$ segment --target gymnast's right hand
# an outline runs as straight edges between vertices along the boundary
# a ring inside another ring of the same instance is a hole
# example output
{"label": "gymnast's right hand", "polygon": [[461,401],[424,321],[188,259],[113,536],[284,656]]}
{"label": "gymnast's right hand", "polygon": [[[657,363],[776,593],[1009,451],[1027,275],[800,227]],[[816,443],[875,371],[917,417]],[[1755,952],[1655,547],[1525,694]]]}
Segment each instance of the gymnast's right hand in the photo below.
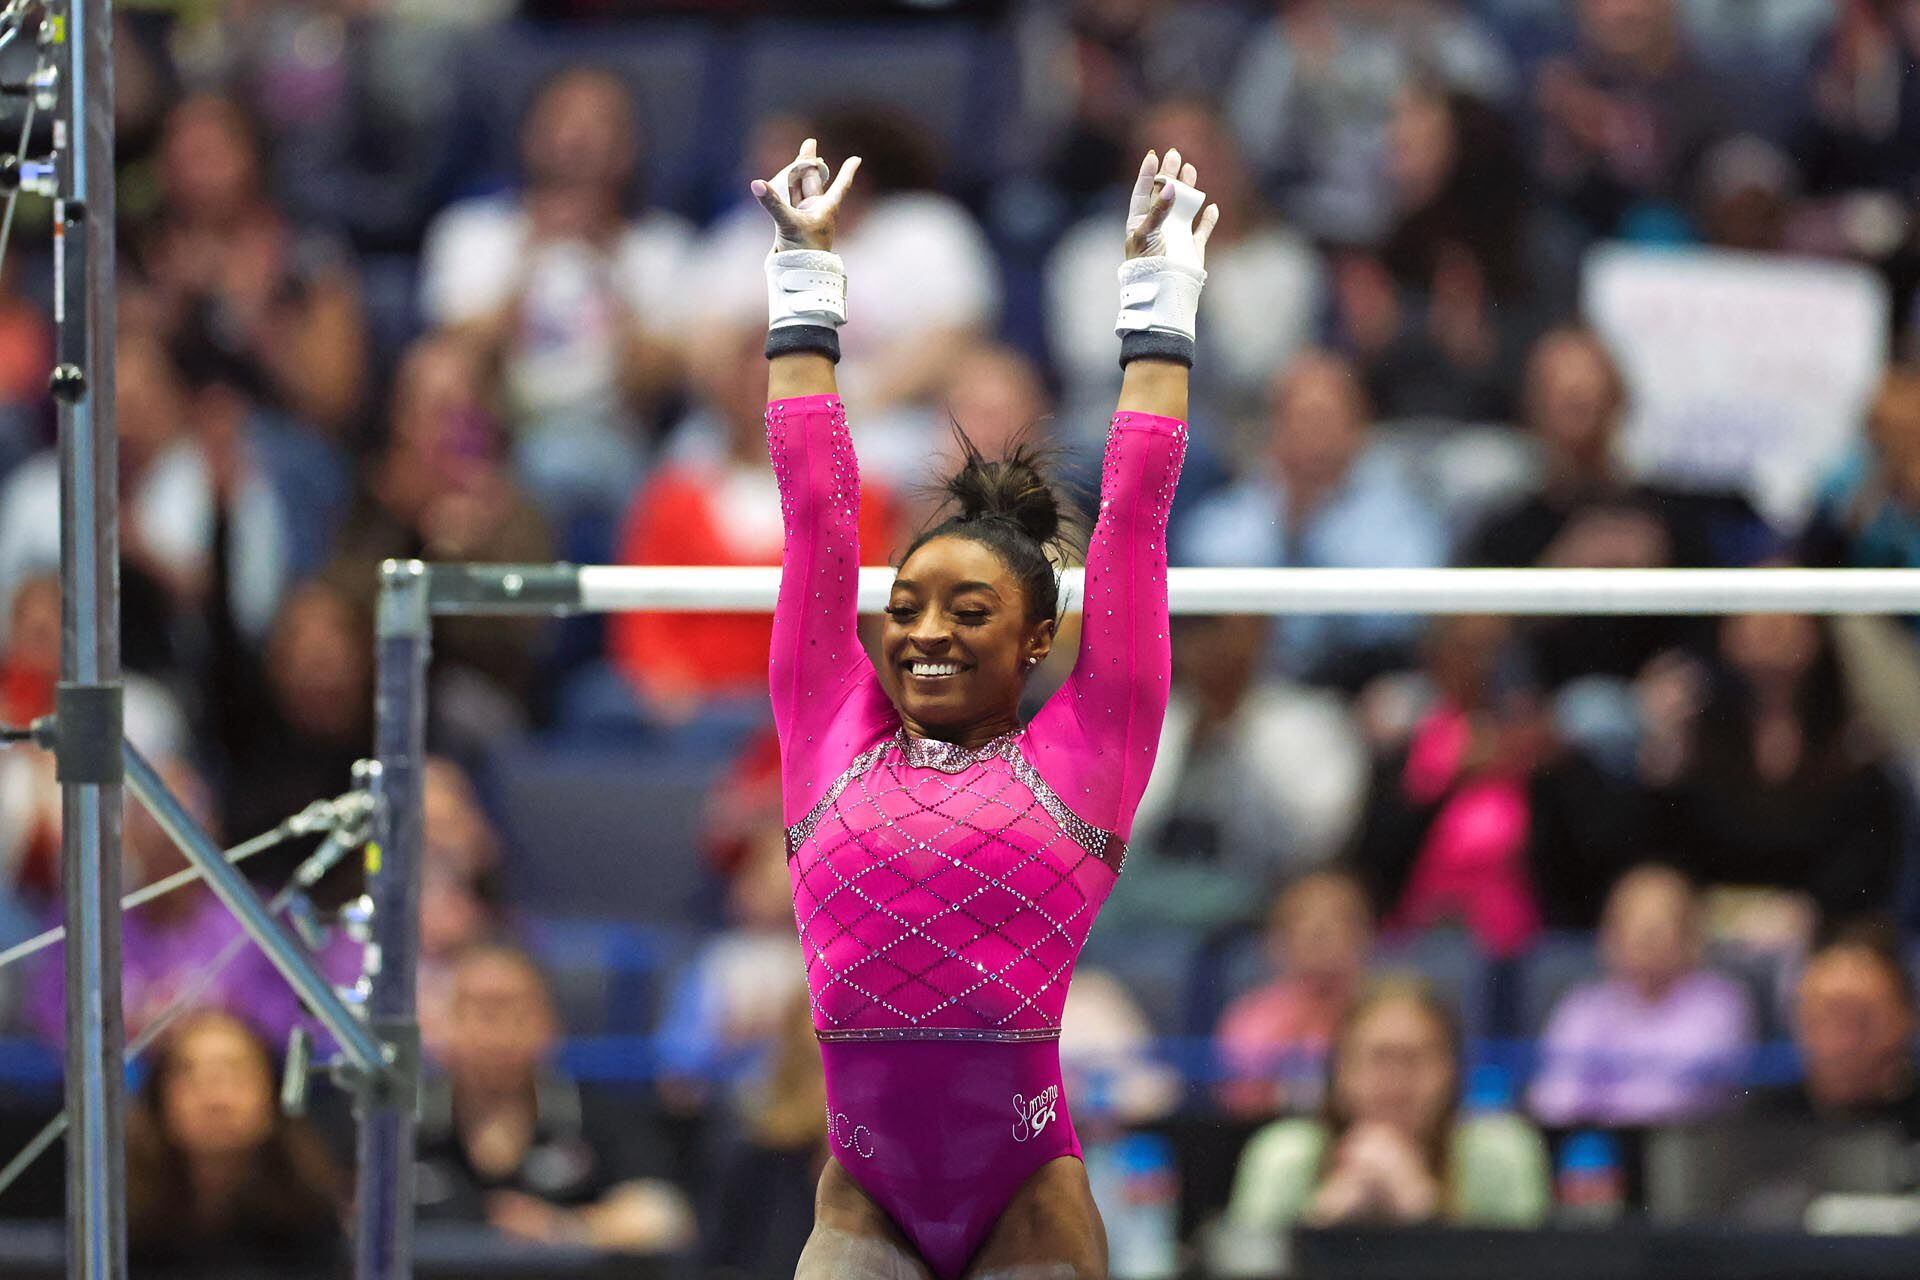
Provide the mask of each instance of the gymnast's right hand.
{"label": "gymnast's right hand", "polygon": [[857,156],[848,158],[829,186],[827,164],[818,156],[816,141],[810,137],[803,143],[795,159],[770,180],[753,180],[750,190],[772,217],[775,225],[775,251],[808,250],[831,251],[835,227],[842,203],[862,160]]}

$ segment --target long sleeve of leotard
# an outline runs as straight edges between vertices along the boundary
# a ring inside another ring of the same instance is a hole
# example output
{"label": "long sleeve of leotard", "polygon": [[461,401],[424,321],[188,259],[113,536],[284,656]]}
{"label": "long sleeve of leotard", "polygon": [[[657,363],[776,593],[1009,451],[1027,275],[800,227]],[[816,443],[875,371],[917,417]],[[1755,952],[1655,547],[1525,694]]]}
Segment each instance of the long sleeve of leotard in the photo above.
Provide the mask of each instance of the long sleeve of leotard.
{"label": "long sleeve of leotard", "polygon": [[776,730],[781,742],[784,822],[790,826],[802,819],[839,773],[898,720],[857,635],[859,476],[843,402],[831,394],[771,401],[766,412],[768,447],[781,498],[784,532],[783,565],[771,639],[770,690]]}
{"label": "long sleeve of leotard", "polygon": [[1186,423],[1152,414],[1116,413],[1106,443],[1099,511],[1087,550],[1081,644],[1071,676],[1035,717],[1028,731],[1037,767],[1069,807],[1085,821],[1125,841],[1151,772],[1168,701],[1171,671],[1167,587],[1167,521],[1188,438]]}

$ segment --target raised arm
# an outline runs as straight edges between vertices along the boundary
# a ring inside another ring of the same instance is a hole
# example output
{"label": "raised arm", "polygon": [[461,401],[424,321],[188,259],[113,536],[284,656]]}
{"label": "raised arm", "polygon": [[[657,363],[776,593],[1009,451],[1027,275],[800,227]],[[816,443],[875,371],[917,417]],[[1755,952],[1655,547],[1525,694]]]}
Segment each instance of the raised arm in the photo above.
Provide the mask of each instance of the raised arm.
{"label": "raised arm", "polygon": [[857,636],[859,476],[834,370],[838,354],[837,327],[845,317],[845,274],[831,242],[838,209],[860,160],[849,159],[831,185],[810,138],[792,164],[769,182],[754,181],[752,190],[774,219],[777,240],[767,262],[770,313],[767,440],[781,498],[784,532],[783,566],[770,646],[770,694],[783,757],[783,816],[789,826],[804,816],[823,790],[882,725],[889,704]]}
{"label": "raised arm", "polygon": [[1217,205],[1205,206],[1204,194],[1196,189],[1197,169],[1183,162],[1177,149],[1170,148],[1162,158],[1150,151],[1141,164],[1131,196],[1121,280],[1121,315],[1117,326],[1122,336],[1123,383],[1116,412],[1149,414],[1183,421],[1187,418],[1189,380],[1200,292],[1205,282],[1204,253],[1220,214]]}
{"label": "raised arm", "polygon": [[1029,733],[1041,768],[1081,818],[1126,840],[1152,768],[1168,700],[1171,672],[1167,588],[1167,520],[1185,451],[1188,386],[1204,250],[1219,213],[1192,186],[1198,174],[1171,149],[1163,161],[1150,152],[1141,167],[1132,202],[1121,279],[1122,391],[1106,445],[1098,514],[1087,552],[1081,645],[1072,676],[1036,717]]}
{"label": "raised arm", "polygon": [[773,220],[776,240],[767,262],[770,318],[768,401],[773,402],[807,396],[838,394],[834,366],[838,358],[837,328],[845,321],[845,269],[831,250],[839,211],[862,159],[850,157],[830,186],[826,182],[827,166],[818,154],[816,140],[808,138],[792,162],[770,180],[753,180],[750,190]]}

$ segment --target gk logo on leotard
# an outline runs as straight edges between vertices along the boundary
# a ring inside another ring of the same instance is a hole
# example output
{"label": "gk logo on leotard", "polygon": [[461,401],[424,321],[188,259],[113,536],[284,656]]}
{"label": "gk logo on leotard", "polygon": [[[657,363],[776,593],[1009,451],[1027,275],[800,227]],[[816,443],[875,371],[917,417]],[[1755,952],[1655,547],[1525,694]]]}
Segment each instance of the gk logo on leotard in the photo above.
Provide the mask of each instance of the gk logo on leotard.
{"label": "gk logo on leotard", "polygon": [[855,1125],[845,1113],[835,1113],[828,1107],[828,1126],[830,1139],[839,1146],[852,1151],[862,1158],[870,1158],[874,1155],[873,1132],[863,1124]]}
{"label": "gk logo on leotard", "polygon": [[1017,1117],[1012,1129],[1014,1139],[1018,1142],[1024,1142],[1038,1134],[1057,1117],[1057,1105],[1059,1097],[1059,1086],[1054,1085],[1028,1099],[1019,1094],[1014,1095],[1013,1104]]}

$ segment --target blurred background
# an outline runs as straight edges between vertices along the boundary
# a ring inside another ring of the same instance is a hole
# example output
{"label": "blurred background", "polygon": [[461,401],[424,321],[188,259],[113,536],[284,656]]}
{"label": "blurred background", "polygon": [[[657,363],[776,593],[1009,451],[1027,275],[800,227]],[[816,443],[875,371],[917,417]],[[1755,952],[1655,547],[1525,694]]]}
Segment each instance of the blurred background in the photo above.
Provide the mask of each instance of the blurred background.
{"label": "blurred background", "polygon": [[[340,789],[369,742],[373,570],[380,559],[775,564],[782,530],[762,436],[765,218],[745,190],[815,135],[828,159],[866,158],[839,243],[855,285],[841,372],[863,468],[862,556],[885,564],[919,525],[955,420],[987,448],[1025,431],[1065,449],[1070,479],[1091,482],[1119,378],[1111,327],[1126,187],[1143,150],[1179,146],[1223,209],[1201,321],[1191,447],[1169,540],[1176,565],[1920,566],[1920,0],[524,0],[125,0],[116,7],[121,272],[118,353],[129,729],[217,832],[235,842]],[[1217,617],[1176,622],[1174,699],[1127,865],[1075,979],[1062,1052],[1117,1275],[1914,1275],[1920,1246],[1884,1238],[1920,1226],[1920,1082],[1915,1060],[1920,621],[1903,617],[1555,620]],[[826,1125],[787,887],[761,618],[635,616],[442,624],[434,662],[421,1007],[434,1072],[422,1130],[423,1275],[788,1277],[807,1231]],[[337,1275],[350,1147],[338,1105],[276,1119],[276,1059],[298,1014],[266,968],[240,965],[161,1043],[136,1094],[128,1163],[136,1275]],[[0,281],[0,722],[51,711],[60,628],[47,207],[27,198]],[[59,802],[49,760],[0,750],[0,946],[57,920]],[[22,1141],[59,1105],[60,959],[0,972],[0,1147]],[[127,1027],[137,1033],[233,934],[213,901],[187,892],[127,917]],[[0,1200],[0,1275],[55,1274],[62,1200],[57,1153]],[[177,866],[156,828],[133,814],[124,851],[130,889]]]}

